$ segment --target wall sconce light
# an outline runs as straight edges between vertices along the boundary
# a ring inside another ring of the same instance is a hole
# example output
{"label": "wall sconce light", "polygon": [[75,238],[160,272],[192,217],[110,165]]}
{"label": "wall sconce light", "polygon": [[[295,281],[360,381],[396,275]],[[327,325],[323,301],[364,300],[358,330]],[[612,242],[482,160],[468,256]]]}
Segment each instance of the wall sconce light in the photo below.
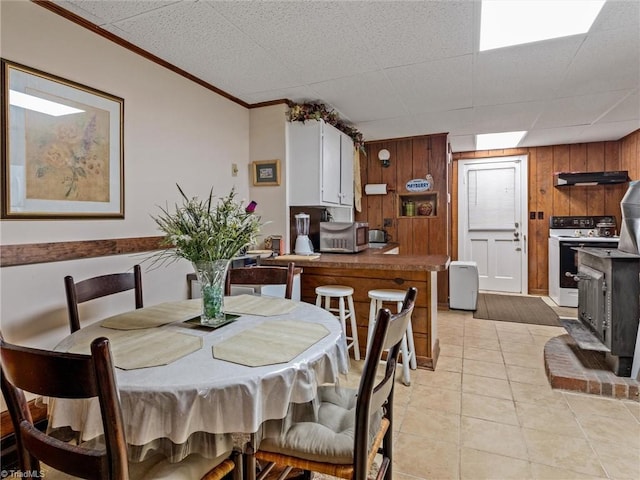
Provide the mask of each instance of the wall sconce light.
{"label": "wall sconce light", "polygon": [[382,167],[386,168],[390,166],[390,152],[386,149],[381,149],[378,153],[378,158],[381,162]]}

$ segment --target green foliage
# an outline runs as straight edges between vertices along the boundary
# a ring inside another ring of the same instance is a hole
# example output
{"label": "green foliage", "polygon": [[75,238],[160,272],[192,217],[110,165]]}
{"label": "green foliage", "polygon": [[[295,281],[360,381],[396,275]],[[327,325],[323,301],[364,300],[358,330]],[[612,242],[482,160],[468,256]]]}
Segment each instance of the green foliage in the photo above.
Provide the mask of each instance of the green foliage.
{"label": "green foliage", "polygon": [[288,102],[289,109],[288,114],[288,120],[304,122],[308,120],[323,120],[327,123],[335,127],[353,139],[355,148],[359,150],[366,155],[366,151],[364,145],[365,141],[362,133],[352,126],[347,124],[339,118],[337,112],[330,110],[324,103],[306,103],[300,104]]}
{"label": "green foliage", "polygon": [[153,218],[161,231],[166,235],[163,244],[168,248],[156,255],[156,261],[163,262],[170,259],[184,258],[192,262],[210,261],[233,258],[243,249],[255,243],[261,227],[261,218],[251,213],[246,213],[243,205],[235,200],[236,194],[234,187],[227,196],[221,198],[215,203],[212,188],[207,199],[201,200],[196,197],[189,198],[177,184],[177,187],[183,199],[182,205],[175,204],[175,211],[160,207],[161,213]]}

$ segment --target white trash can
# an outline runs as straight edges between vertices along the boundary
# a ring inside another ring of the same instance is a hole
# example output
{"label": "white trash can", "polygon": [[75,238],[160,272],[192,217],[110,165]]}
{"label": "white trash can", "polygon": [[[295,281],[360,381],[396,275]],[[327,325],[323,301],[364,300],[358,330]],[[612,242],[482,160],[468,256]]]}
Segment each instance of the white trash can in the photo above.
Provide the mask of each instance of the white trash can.
{"label": "white trash can", "polygon": [[449,269],[449,306],[451,309],[472,310],[476,310],[477,304],[479,285],[479,281],[477,263],[473,261],[451,261]]}

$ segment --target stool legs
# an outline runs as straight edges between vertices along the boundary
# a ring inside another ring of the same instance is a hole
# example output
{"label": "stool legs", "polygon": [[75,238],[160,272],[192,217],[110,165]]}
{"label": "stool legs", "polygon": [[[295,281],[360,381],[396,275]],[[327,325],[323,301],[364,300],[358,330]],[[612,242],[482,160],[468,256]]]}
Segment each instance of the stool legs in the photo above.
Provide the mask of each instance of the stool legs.
{"label": "stool legs", "polygon": [[350,321],[351,330],[352,336],[354,355],[355,360],[360,360],[360,356],[358,334],[357,326],[354,303],[352,295],[347,297],[349,311]]}
{"label": "stool legs", "polygon": [[411,322],[411,319],[408,324],[406,335],[407,335],[408,345],[410,364],[410,369],[417,370],[417,364],[415,350],[414,340]]}
{"label": "stool legs", "polygon": [[[401,343],[401,362],[403,374],[403,385],[410,386],[410,369],[417,370],[417,364],[415,356],[415,348],[411,320],[409,322]],[[383,306],[383,300],[372,299],[370,303],[369,322],[367,336],[367,353],[372,339],[377,313]],[[397,302],[397,310],[399,313],[402,309],[402,302]]]}
{"label": "stool legs", "polygon": [[[325,310],[338,313],[338,318],[341,323],[341,326],[347,342],[347,349],[353,348],[353,351],[355,360],[360,360],[360,356],[357,326],[353,297],[350,294],[347,298],[348,311],[345,307],[345,297],[338,297],[338,309],[331,308],[331,296],[324,296],[324,308]],[[349,317],[352,336],[351,337],[347,336],[346,325],[346,319]],[[323,295],[318,294],[316,298],[316,306],[322,307],[322,303]]]}
{"label": "stool legs", "polygon": [[370,307],[368,327],[367,334],[366,354],[368,354],[369,346],[370,346],[373,335],[375,323],[377,312],[379,308],[379,305],[377,300],[372,299],[370,303]]}

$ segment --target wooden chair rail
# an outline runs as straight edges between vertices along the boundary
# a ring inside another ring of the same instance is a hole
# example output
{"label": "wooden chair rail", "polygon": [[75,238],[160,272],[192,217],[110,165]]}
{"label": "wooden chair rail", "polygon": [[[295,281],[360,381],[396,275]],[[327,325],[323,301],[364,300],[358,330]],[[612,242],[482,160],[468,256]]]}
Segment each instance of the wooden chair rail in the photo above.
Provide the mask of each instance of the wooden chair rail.
{"label": "wooden chair rail", "polygon": [[137,253],[158,250],[165,248],[162,244],[163,236],[155,236],[151,237],[138,237],[79,241],[5,245],[0,246],[0,267],[5,267],[43,263],[117,255]]}

